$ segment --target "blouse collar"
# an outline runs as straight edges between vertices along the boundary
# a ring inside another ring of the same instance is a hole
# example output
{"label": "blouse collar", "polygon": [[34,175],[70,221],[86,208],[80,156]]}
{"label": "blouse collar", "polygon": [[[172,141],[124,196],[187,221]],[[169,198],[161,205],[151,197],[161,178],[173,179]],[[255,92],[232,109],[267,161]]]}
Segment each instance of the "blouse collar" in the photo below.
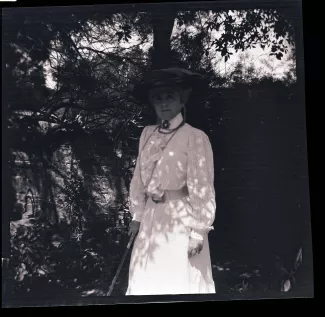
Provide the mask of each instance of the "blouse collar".
{"label": "blouse collar", "polygon": [[[170,120],[169,121],[170,125],[168,129],[165,130],[168,131],[168,130],[176,128],[183,120],[183,116],[181,112],[180,113],[175,116],[175,117]],[[161,129],[164,130],[166,129]]]}

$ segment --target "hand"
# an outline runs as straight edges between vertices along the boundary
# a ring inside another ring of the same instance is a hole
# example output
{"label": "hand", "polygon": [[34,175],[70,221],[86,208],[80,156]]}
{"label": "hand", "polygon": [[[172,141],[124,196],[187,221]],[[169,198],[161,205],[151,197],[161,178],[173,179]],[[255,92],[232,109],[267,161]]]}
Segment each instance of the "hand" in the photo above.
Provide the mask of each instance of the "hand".
{"label": "hand", "polygon": [[128,233],[129,236],[133,234],[134,234],[134,235],[138,233],[140,225],[140,222],[138,221],[133,220],[130,224],[129,230]]}
{"label": "hand", "polygon": [[190,237],[188,248],[188,257],[190,258],[195,255],[200,253],[202,251],[203,247],[203,240],[193,239],[195,238]]}

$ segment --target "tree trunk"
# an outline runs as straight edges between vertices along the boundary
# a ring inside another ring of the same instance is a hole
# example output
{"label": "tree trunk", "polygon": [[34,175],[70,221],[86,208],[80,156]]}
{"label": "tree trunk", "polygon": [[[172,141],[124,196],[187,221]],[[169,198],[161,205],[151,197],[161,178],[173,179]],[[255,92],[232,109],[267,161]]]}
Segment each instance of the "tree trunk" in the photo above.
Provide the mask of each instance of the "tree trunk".
{"label": "tree trunk", "polygon": [[[153,46],[152,63],[151,68],[156,69],[167,68],[171,66],[171,42],[170,40],[177,12],[173,12],[167,11],[168,12],[161,13],[153,12],[151,21],[153,29]],[[159,117],[156,117],[156,124],[160,123]]]}
{"label": "tree trunk", "polygon": [[168,11],[163,13],[155,13],[157,12],[152,13],[152,17],[153,37],[154,37],[153,44],[152,69],[166,68],[171,66],[171,46],[170,39],[174,25],[174,23],[177,13]]}

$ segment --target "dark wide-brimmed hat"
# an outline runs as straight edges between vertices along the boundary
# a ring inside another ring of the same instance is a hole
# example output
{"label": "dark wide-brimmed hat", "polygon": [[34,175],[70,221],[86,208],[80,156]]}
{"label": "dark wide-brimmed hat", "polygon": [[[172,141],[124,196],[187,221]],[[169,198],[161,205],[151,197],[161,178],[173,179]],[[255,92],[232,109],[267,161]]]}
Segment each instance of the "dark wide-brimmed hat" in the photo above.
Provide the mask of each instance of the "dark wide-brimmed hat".
{"label": "dark wide-brimmed hat", "polygon": [[153,70],[145,74],[144,79],[135,87],[136,93],[139,96],[143,99],[143,97],[147,97],[150,90],[156,88],[169,87],[173,87],[177,86],[181,87],[185,89],[192,88],[197,88],[201,82],[203,82],[205,78],[201,75],[197,73],[190,71],[186,69],[176,67]]}
{"label": "dark wide-brimmed hat", "polygon": [[139,85],[140,88],[147,90],[160,87],[165,87],[178,85],[187,88],[192,88],[196,86],[200,82],[205,78],[201,75],[193,72],[182,68],[173,67],[171,68],[167,68],[163,69],[153,70],[144,75],[144,80]]}

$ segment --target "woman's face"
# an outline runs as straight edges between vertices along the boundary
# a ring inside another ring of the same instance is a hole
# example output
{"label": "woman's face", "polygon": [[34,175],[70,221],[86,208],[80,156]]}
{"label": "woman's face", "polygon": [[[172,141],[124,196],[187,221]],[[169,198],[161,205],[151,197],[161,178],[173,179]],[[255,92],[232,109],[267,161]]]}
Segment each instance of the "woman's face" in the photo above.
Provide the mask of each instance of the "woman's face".
{"label": "woman's face", "polygon": [[180,93],[176,90],[163,88],[165,89],[157,89],[153,90],[150,94],[150,99],[155,109],[157,115],[160,119],[165,120],[169,120],[175,117],[181,110],[184,105],[181,101]]}

